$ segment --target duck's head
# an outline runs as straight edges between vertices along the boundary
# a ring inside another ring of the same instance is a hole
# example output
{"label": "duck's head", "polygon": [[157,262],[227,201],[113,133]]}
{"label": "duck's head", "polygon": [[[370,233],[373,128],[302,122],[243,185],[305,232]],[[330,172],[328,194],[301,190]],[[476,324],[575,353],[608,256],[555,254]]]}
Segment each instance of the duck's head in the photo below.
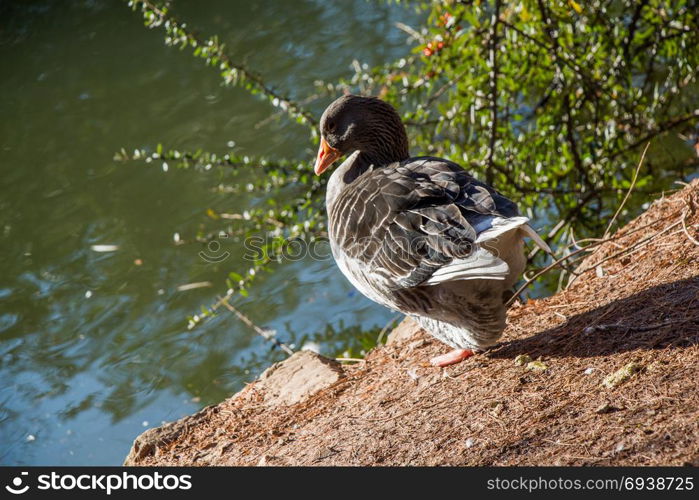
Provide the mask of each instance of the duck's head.
{"label": "duck's head", "polygon": [[408,158],[408,144],[406,132],[399,115],[391,105],[378,98],[348,95],[335,100],[324,112],[320,121],[320,145],[314,168],[315,174],[320,175],[337,160],[345,155],[360,151],[366,160],[377,165],[383,165]]}

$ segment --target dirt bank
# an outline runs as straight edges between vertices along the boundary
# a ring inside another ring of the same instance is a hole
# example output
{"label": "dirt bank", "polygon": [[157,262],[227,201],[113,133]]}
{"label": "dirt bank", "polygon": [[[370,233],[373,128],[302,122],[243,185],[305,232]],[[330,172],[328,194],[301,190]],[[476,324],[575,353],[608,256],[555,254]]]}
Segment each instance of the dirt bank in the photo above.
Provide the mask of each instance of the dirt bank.
{"label": "dirt bank", "polygon": [[683,190],[654,202],[651,207],[583,261],[579,269],[586,270],[571,287],[555,296],[512,308],[503,341],[491,351],[444,370],[426,366],[427,359],[448,349],[405,320],[387,345],[373,350],[362,363],[342,366],[304,352],[277,366],[232,398],[179,421],[148,431],[137,439],[126,463],[132,465],[403,465],[699,465],[699,179]]}

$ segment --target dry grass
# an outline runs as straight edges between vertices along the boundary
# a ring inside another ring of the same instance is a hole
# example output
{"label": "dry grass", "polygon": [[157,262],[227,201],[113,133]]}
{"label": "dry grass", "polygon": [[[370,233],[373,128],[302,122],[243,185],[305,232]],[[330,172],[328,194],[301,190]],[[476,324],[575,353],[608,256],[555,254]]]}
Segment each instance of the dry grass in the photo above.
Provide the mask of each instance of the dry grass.
{"label": "dry grass", "polygon": [[[649,210],[620,231],[623,236],[598,247],[578,268],[584,273],[564,292],[511,309],[503,342],[490,351],[444,370],[424,366],[428,357],[447,351],[445,346],[418,331],[412,339],[373,350],[364,363],[346,367],[346,377],[303,403],[288,407],[266,408],[253,383],[238,395],[177,424],[153,451],[135,462],[144,465],[246,465],[699,465],[699,244],[699,180],[672,196],[655,201]],[[604,378],[634,362],[629,378],[610,389],[601,384]],[[522,353],[542,362],[546,370],[530,370],[513,362]]]}

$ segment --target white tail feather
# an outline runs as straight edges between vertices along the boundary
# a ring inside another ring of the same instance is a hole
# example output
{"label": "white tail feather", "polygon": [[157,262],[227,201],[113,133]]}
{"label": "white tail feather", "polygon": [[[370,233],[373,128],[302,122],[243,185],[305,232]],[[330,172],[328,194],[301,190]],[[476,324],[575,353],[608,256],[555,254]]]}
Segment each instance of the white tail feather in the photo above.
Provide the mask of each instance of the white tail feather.
{"label": "white tail feather", "polygon": [[523,216],[508,218],[494,218],[492,221],[492,227],[480,234],[476,240],[478,244],[495,238],[516,228],[521,229],[527,236],[533,240],[536,245],[549,254],[553,254],[550,248],[532,227],[528,225],[529,219]]}
{"label": "white tail feather", "polygon": [[506,279],[510,271],[508,264],[503,260],[486,249],[479,248],[468,257],[461,259],[455,260],[437,270],[426,283],[432,285],[448,281],[459,280],[487,279],[502,280]]}
{"label": "white tail feather", "polygon": [[[514,271],[510,269],[509,260],[510,251],[492,246],[499,237],[514,230],[521,230],[525,235],[533,240],[535,244],[548,253],[552,254],[551,249],[528,223],[529,219],[523,216],[508,218],[493,218],[491,228],[481,233],[475,241],[477,250],[468,257],[452,261],[435,272],[426,283],[432,285],[449,281],[458,280],[488,279],[493,280],[504,280],[510,278],[510,271],[519,274],[518,265],[510,263],[516,267]],[[500,239],[500,244],[510,245],[512,240],[508,238]],[[507,261],[494,254],[499,251]],[[523,256],[521,266],[524,266]]]}
{"label": "white tail feather", "polygon": [[547,253],[553,256],[553,252],[547,244],[538,234],[532,227],[527,224],[520,228],[533,240],[535,244]]}

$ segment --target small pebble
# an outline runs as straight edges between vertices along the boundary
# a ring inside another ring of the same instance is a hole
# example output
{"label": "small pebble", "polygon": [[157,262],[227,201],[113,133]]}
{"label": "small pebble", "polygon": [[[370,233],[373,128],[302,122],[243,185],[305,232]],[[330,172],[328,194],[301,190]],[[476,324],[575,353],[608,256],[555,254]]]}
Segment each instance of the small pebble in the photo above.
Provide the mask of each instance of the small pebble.
{"label": "small pebble", "polygon": [[91,298],[92,294],[92,291],[88,290],[89,291],[86,291],[84,296],[88,299]]}
{"label": "small pebble", "polygon": [[590,375],[594,372],[594,368],[590,367],[591,368],[587,368],[584,372],[585,375]]}
{"label": "small pebble", "polygon": [[472,438],[467,438],[465,442],[465,446],[468,448],[470,448],[474,446],[475,442],[476,441]]}
{"label": "small pebble", "polygon": [[26,441],[28,442],[32,442],[36,440],[36,437],[34,435],[30,434],[28,436],[27,434]]}

